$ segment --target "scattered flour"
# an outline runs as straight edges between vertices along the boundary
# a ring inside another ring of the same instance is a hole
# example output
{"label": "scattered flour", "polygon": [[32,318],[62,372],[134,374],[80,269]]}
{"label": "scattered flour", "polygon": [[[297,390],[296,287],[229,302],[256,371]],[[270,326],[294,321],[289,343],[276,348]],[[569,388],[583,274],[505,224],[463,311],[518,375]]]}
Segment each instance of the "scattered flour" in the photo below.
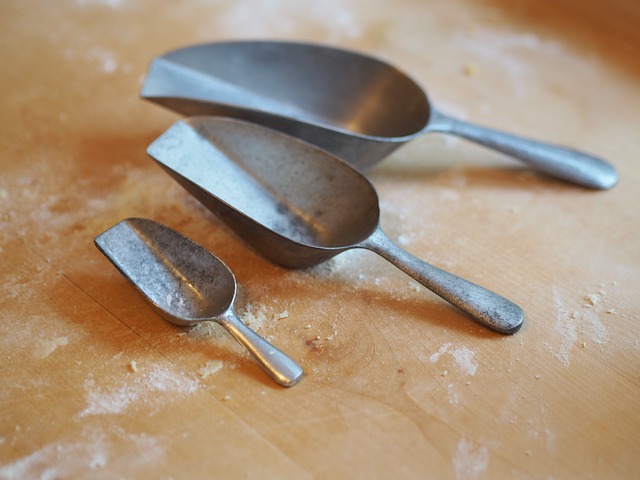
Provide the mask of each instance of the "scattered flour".
{"label": "scattered flour", "polygon": [[399,235],[397,239],[397,241],[398,245],[402,246],[406,246],[410,245],[412,240],[411,236],[407,235]]}
{"label": "scattered flour", "polygon": [[222,369],[223,365],[223,360],[210,360],[201,367],[199,371],[200,376],[204,379],[216,373]]}
{"label": "scattered flour", "polygon": [[[72,48],[64,49],[63,56],[66,60],[71,61],[83,60],[89,63],[98,64],[100,71],[109,75],[115,73],[119,67],[118,60],[116,54],[100,47],[97,46],[90,49],[82,50],[82,51]],[[130,70],[128,65],[122,68],[124,70]]]}
{"label": "scattered flour", "polygon": [[462,480],[474,479],[487,469],[489,461],[489,452],[486,447],[474,445],[471,441],[466,438],[462,438],[458,444],[456,452],[453,458],[453,465],[456,478]]}
{"label": "scattered flour", "polygon": [[[202,322],[189,329],[186,334],[191,338],[197,339],[211,336],[217,338],[222,338],[228,335],[224,328],[215,322]],[[179,335],[183,335],[182,331]]]}
{"label": "scattered flour", "polygon": [[243,308],[238,311],[239,318],[248,326],[255,331],[259,332],[267,330],[274,326],[279,321],[289,317],[289,313],[287,309],[281,311],[277,311],[272,308],[267,307],[265,304],[257,302],[255,303],[247,303]]}
{"label": "scattered flour", "polygon": [[441,355],[442,355],[447,352],[447,350],[451,347],[451,343],[449,342],[441,346],[439,350],[435,353],[430,356],[430,361],[433,363],[437,362]]}
{"label": "scattered flour", "polygon": [[[469,49],[479,63],[490,63],[493,69],[499,70],[509,82],[514,90],[509,94],[524,97],[531,95],[530,85],[536,81],[525,82],[519,81],[525,77],[534,78],[539,72],[535,71],[530,61],[526,60],[528,52],[544,53],[548,58],[560,59],[566,57],[564,47],[558,42],[544,39],[532,33],[525,32],[491,31],[487,30],[478,33],[478,37],[470,41],[466,34],[461,34],[454,36],[453,41],[460,48]],[[571,66],[587,73],[593,68],[589,61],[582,61]]]}
{"label": "scattered flour", "polygon": [[585,348],[588,344],[584,341],[579,342],[579,336],[585,336],[593,343],[602,346],[608,342],[609,335],[606,327],[601,320],[603,314],[610,315],[615,314],[615,309],[604,308],[602,296],[606,293],[602,290],[597,293],[585,295],[576,309],[571,312],[565,306],[557,287],[553,286],[553,292],[555,311],[555,323],[553,329],[559,339],[559,345],[555,346],[548,343],[544,344],[560,361],[565,367],[570,365],[570,354],[574,345],[578,344]]}
{"label": "scattered flour", "polygon": [[150,372],[144,375],[143,385],[156,392],[165,392],[173,394],[187,394],[194,393],[198,387],[198,382],[194,379],[185,377],[183,373],[174,371],[173,368],[167,368],[160,366],[155,366]]}
{"label": "scattered flour", "polygon": [[[320,3],[292,2],[284,2],[280,0],[272,0],[261,2],[230,2],[224,14],[219,17],[217,28],[223,34],[237,34],[237,25],[250,25],[254,36],[285,36],[290,35],[298,29],[301,24],[321,24],[327,28],[324,34],[327,40],[337,40],[347,38],[359,38],[362,34],[360,22],[342,0],[329,0]],[[202,29],[197,32],[205,38],[210,38],[210,28]],[[262,19],[258,23],[255,19]]]}
{"label": "scattered flour", "polygon": [[[253,330],[259,333],[263,331],[267,330],[278,322],[289,317],[289,313],[287,309],[279,311],[275,311],[261,303],[248,303],[236,311],[239,319]],[[198,339],[211,336],[218,339],[229,338],[229,335],[224,328],[215,322],[203,322],[194,326],[185,333],[181,333],[178,335],[188,335],[189,338]]]}
{"label": "scattered flour", "polygon": [[253,304],[247,304],[239,314],[241,320],[249,327],[256,331],[262,330],[266,323],[269,322],[269,316],[265,305],[260,303]]}
{"label": "scattered flour", "polygon": [[166,439],[162,437],[130,433],[118,426],[111,426],[104,430],[93,427],[85,427],[78,433],[79,441],[51,443],[13,462],[0,466],[0,479],[36,478],[43,479],[74,478],[121,478],[136,477],[135,472],[147,465],[156,465],[162,461],[166,453]]}
{"label": "scattered flour", "polygon": [[447,389],[447,395],[449,403],[449,404],[454,405],[454,406],[459,404],[460,400],[459,401],[459,396],[455,390],[455,388],[454,384],[448,384]]}
{"label": "scattered flour", "polygon": [[597,306],[599,302],[599,298],[597,294],[589,294],[585,296],[585,298],[586,302],[584,306],[588,308],[595,307]]}
{"label": "scattered flour", "polygon": [[583,318],[584,322],[584,329],[591,341],[599,345],[605,345],[608,340],[608,332],[605,326],[600,319],[597,312],[590,310],[584,312]]}
{"label": "scattered flour", "polygon": [[553,352],[564,366],[569,366],[570,360],[570,352],[577,339],[577,334],[575,322],[577,314],[571,314],[564,308],[562,299],[557,287],[553,286],[553,295],[555,303],[555,315],[554,332],[557,333],[560,339],[560,344],[557,350]]}
{"label": "scattered flour", "polygon": [[[132,404],[139,402],[149,403],[166,401],[170,403],[186,395],[194,393],[198,387],[198,381],[185,376],[181,373],[177,372],[170,368],[156,365],[150,370],[137,375],[129,381],[112,388],[102,388],[96,385],[95,380],[90,377],[85,382],[85,396],[88,406],[79,414],[81,418],[92,415],[117,414],[123,412]],[[136,364],[136,369],[141,369]]]}
{"label": "scattered flour", "polygon": [[41,358],[45,358],[55,351],[59,347],[67,345],[69,341],[68,337],[64,336],[60,336],[55,338],[51,340],[40,340],[40,347],[38,350],[37,355]]}
{"label": "scattered flour", "polygon": [[457,349],[451,349],[452,344],[449,341],[440,347],[440,349],[429,357],[430,361],[434,363],[438,361],[442,355],[446,353],[453,357],[456,364],[467,374],[471,376],[475,375],[477,368],[477,364],[474,362],[475,352],[465,347],[455,348]]}
{"label": "scattered flour", "polygon": [[76,4],[80,6],[102,5],[110,7],[116,9],[124,5],[126,0],[76,0]]}
{"label": "scattered flour", "polygon": [[477,365],[473,361],[474,355],[475,357],[475,352],[465,347],[463,347],[449,352],[454,358],[457,364],[469,375],[474,376],[477,369]]}

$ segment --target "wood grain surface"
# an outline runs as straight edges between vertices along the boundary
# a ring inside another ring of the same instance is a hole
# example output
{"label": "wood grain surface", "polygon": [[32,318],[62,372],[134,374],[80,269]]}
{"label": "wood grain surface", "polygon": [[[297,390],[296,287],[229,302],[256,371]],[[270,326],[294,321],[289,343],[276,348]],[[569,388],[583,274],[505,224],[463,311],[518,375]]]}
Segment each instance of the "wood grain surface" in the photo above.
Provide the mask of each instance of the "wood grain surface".
{"label": "wood grain surface", "polygon": [[[3,0],[0,9],[0,478],[288,478],[624,479],[640,476],[640,210],[640,35],[637,3],[563,0],[553,2],[488,0],[418,1],[185,1],[63,0],[55,2]],[[609,159],[619,169],[620,182],[611,192],[590,191],[538,175],[510,159],[453,138],[432,134],[406,145],[368,173],[380,195],[382,226],[391,238],[413,254],[504,295],[524,308],[527,322],[515,336],[503,336],[479,326],[372,253],[352,251],[308,270],[287,270],[267,262],[205,210],[147,157],[144,150],[179,117],[137,97],[150,58],[193,43],[242,38],[308,40],[359,50],[386,59],[415,77],[442,111],[479,123],[579,148]],[[213,251],[233,269],[240,285],[238,310],[243,320],[303,365],[306,378],[292,389],[279,388],[225,332],[215,325],[186,330],[163,322],[93,245],[93,237],[130,215],[151,218],[171,226]]]}

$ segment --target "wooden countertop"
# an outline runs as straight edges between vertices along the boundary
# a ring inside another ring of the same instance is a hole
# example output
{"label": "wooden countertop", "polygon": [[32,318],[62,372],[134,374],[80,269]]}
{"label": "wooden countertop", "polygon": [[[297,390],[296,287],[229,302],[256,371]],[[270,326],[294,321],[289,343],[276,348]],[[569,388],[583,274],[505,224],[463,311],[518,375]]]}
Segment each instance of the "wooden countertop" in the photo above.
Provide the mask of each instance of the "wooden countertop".
{"label": "wooden countertop", "polygon": [[[639,10],[634,2],[552,2],[485,0],[364,2],[333,0],[326,2],[165,2],[110,0],[69,0],[58,2],[4,1],[0,7],[0,405],[0,478],[634,478],[640,470],[640,241],[640,134]],[[146,146],[179,117],[137,97],[150,58],[183,45],[234,38],[272,38],[317,41],[363,51],[387,59],[416,78],[442,110],[479,123],[577,147],[605,157],[619,168],[620,184],[607,192],[589,191],[534,174],[515,162],[470,144],[435,134],[413,141],[369,172],[380,194],[383,229],[409,252],[504,295],[523,307],[528,319],[519,333],[504,337],[475,324],[372,253],[349,252],[311,270],[290,271],[271,264],[250,249],[191,198],[145,155]],[[307,378],[291,389],[280,388],[217,326],[186,331],[162,321],[92,244],[94,236],[129,215],[152,218],[173,227],[215,252],[233,269],[241,286],[238,309],[244,320],[304,365]]]}

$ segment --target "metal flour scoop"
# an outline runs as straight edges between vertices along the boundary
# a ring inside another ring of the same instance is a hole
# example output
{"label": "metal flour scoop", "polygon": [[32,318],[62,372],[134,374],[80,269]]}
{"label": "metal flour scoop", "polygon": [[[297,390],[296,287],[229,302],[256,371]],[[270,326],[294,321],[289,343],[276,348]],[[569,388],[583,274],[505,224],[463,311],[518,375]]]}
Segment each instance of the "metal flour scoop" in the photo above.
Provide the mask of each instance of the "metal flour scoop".
{"label": "metal flour scoop", "polygon": [[519,137],[451,118],[437,111],[430,103],[427,96],[417,83],[396,68],[370,56],[325,46],[301,43],[266,41],[237,41],[206,44],[179,49],[152,60],[141,90],[141,97],[186,115],[215,115],[239,118],[270,127],[317,145],[360,168],[371,166],[403,144],[429,131],[456,135],[522,160],[531,167],[561,179],[594,189],[609,189],[617,183],[617,170],[604,160],[570,149]]}
{"label": "metal flour scoop", "polygon": [[138,218],[130,218],[120,222],[96,237],[95,243],[98,248],[158,311],[169,322],[184,326],[193,326],[200,322],[214,321],[220,324],[242,345],[252,354],[263,369],[279,384],[288,387],[295,385],[303,377],[303,370],[296,362],[261,337],[242,322],[232,310],[236,292],[236,281],[233,274],[224,263],[204,248],[170,228],[150,220]]}
{"label": "metal flour scoop", "polygon": [[148,152],[176,181],[225,222],[242,238],[269,259],[284,266],[296,268],[313,266],[351,248],[363,248],[377,253],[394,264],[417,281],[488,327],[504,333],[515,333],[523,323],[524,315],[519,307],[506,299],[479,286],[430,265],[414,257],[391,242],[379,227],[379,208],[377,194],[370,182],[354,168],[328,153],[309,144],[267,128],[237,120],[215,117],[194,117],[176,123],[149,146]]}

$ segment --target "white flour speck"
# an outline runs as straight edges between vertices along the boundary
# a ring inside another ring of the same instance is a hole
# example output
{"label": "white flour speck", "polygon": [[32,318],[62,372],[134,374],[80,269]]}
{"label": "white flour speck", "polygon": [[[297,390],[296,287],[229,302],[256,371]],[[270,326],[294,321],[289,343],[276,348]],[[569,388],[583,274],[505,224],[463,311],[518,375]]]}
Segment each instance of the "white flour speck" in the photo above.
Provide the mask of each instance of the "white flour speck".
{"label": "white flour speck", "polygon": [[68,345],[68,337],[64,336],[60,336],[55,338],[51,340],[42,340],[40,345],[39,354],[39,358],[44,358],[48,356],[55,351],[58,347]]}
{"label": "white flour speck", "polygon": [[262,330],[265,325],[269,320],[265,304],[257,303],[255,304],[247,304],[239,313],[240,319],[251,328],[256,331]]}
{"label": "white flour speck", "polygon": [[456,349],[449,352],[454,358],[456,362],[467,374],[472,376],[475,375],[477,367],[473,360],[476,353],[471,350],[465,347],[460,348]]}
{"label": "white flour speck", "polygon": [[195,392],[199,383],[195,380],[184,376],[180,373],[173,371],[172,369],[156,366],[152,371],[145,375],[146,380],[142,382],[142,385],[152,391],[167,392],[174,394],[189,394]]}
{"label": "white flour speck", "polygon": [[216,373],[222,369],[223,365],[223,360],[212,360],[207,362],[203,367],[201,367],[199,371],[200,375],[203,379],[208,377]]}
{"label": "white flour speck", "polygon": [[459,397],[455,390],[454,384],[449,384],[447,387],[447,394],[448,400],[451,405],[458,405],[459,403]]}
{"label": "white flour speck", "polygon": [[146,465],[152,465],[162,461],[166,453],[166,438],[130,433],[117,425],[103,429],[85,427],[78,433],[79,441],[50,443],[13,462],[0,466],[0,479],[27,478],[52,479],[63,478],[93,478],[98,474],[97,469],[108,468],[108,478],[128,477]]}
{"label": "white flour speck", "polygon": [[121,412],[132,402],[139,398],[140,393],[131,389],[123,387],[114,390],[104,391],[96,386],[94,379],[88,379],[85,383],[85,388],[86,392],[85,396],[86,400],[89,405],[80,414],[81,418],[88,415],[107,414],[116,414]]}
{"label": "white flour speck", "polygon": [[228,334],[224,328],[220,325],[215,322],[203,322],[199,323],[187,331],[188,337],[194,339],[201,339],[206,337],[221,338],[225,338]]}
{"label": "white flour speck", "polygon": [[76,0],[76,2],[79,6],[92,5],[102,5],[110,7],[116,9],[124,5],[124,0]]}
{"label": "white flour speck", "polygon": [[400,235],[397,239],[397,243],[401,246],[406,246],[410,244],[411,242],[411,240],[409,236],[405,235]]}
{"label": "white flour speck", "polygon": [[608,332],[605,326],[601,321],[597,313],[593,310],[589,310],[584,312],[583,318],[585,322],[585,332],[593,342],[599,345],[605,345],[608,340]]}
{"label": "white flour speck", "polygon": [[595,307],[598,305],[599,301],[599,297],[595,294],[590,294],[585,296],[585,299],[587,303],[585,303],[585,307],[592,308],[590,307]]}
{"label": "white flour speck", "polygon": [[130,405],[139,401],[144,402],[165,402],[169,403],[183,396],[194,393],[198,387],[198,381],[168,368],[160,366],[154,366],[152,370],[139,373],[142,370],[138,367],[138,374],[124,383],[112,388],[97,386],[94,379],[90,378],[85,381],[85,396],[88,406],[80,413],[80,417],[91,415],[118,414],[126,410]]}
{"label": "white flour speck", "polygon": [[486,447],[474,445],[471,441],[466,438],[462,438],[458,444],[456,452],[453,458],[453,463],[456,479],[465,480],[476,478],[487,469],[489,461],[489,452]]}
{"label": "white flour speck", "polygon": [[447,353],[452,356],[457,365],[463,369],[465,373],[472,376],[475,375],[477,368],[477,364],[474,362],[475,352],[465,347],[455,348],[457,349],[451,349],[452,344],[448,342],[439,347],[441,348],[429,357],[430,361],[433,363],[437,362],[441,356]]}
{"label": "white flour speck", "polygon": [[442,355],[447,352],[447,350],[451,347],[451,343],[449,342],[441,346],[440,349],[429,357],[431,362],[433,363],[437,362],[441,355]]}
{"label": "white flour speck", "polygon": [[555,302],[555,308],[556,320],[554,326],[554,330],[558,335],[560,339],[560,344],[557,350],[552,353],[560,360],[563,365],[569,366],[570,356],[570,352],[577,339],[576,327],[574,322],[575,318],[573,315],[569,315],[568,311],[563,306],[563,302],[558,290],[554,285],[553,290],[553,294]]}

